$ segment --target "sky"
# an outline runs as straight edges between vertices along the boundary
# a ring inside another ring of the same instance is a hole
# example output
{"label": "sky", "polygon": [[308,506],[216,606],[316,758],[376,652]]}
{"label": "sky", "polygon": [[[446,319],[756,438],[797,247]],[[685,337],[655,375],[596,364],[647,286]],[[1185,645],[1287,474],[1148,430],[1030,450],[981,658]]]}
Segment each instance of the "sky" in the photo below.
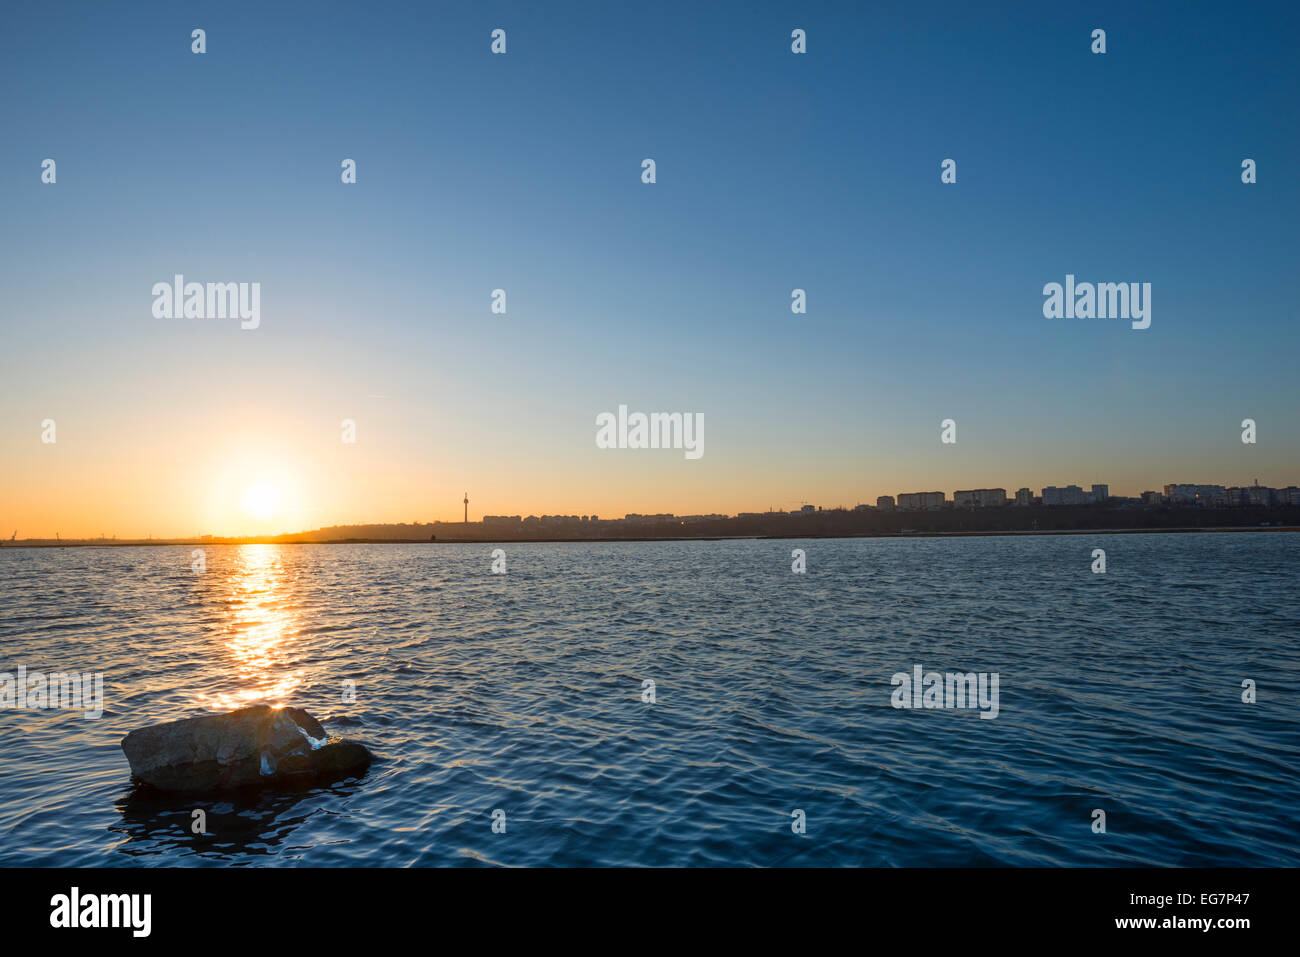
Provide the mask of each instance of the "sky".
{"label": "sky", "polygon": [[[359,522],[459,520],[466,491],[471,519],[487,514],[723,513],[856,504],[905,491],[1107,483],[1120,495],[1177,483],[1300,485],[1296,240],[1300,10],[1293,4],[967,4],[247,3],[6,5],[0,13],[0,278],[0,527],[24,537],[247,535]],[[1113,319],[1045,319],[1043,287],[1072,273],[1081,281],[1151,283],[1151,328]],[[596,416],[625,404],[631,411],[703,413],[705,452],[597,448]],[[260,282],[261,322],[154,317],[152,287],[180,273],[190,282]],[[270,490],[271,505],[248,507],[249,489]],[[1241,442],[1242,419],[1257,421],[1257,443]],[[1258,182],[1241,182],[1242,159],[1256,160]],[[791,313],[793,289],[806,290],[807,314]],[[506,30],[506,54],[490,53],[494,28]],[[791,53],[793,29],[806,30],[807,53]],[[506,314],[491,313],[492,290],[506,290]],[[206,30],[206,53],[191,53],[193,28]],[[1106,53],[1091,53],[1093,29],[1106,30]],[[655,159],[656,183],[642,183],[642,159]],[[56,160],[56,183],[41,182],[43,159]],[[946,158],[956,160],[957,183],[940,182]],[[956,443],[939,441],[946,418],[957,422]],[[356,183],[340,182],[346,158],[356,160]],[[355,422],[356,442],[342,441],[342,420]]]}

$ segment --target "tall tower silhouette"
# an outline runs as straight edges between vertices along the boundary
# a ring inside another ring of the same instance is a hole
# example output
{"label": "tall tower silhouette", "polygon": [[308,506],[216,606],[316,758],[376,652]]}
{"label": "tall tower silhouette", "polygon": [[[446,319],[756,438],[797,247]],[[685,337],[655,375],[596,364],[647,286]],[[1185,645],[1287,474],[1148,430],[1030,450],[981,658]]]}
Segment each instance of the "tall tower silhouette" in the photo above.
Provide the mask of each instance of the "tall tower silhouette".
{"label": "tall tower silhouette", "polygon": [[464,523],[468,524],[468,513],[467,509],[469,500],[467,491],[465,492],[464,503],[465,508],[464,517]]}

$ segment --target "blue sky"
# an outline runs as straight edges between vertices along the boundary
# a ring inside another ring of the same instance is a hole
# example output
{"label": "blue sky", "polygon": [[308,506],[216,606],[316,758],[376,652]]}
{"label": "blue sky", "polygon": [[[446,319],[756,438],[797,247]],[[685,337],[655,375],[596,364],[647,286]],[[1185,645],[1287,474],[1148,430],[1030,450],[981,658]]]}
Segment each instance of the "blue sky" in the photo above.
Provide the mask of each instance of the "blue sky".
{"label": "blue sky", "polygon": [[[24,513],[55,521],[76,464],[101,476],[95,515],[139,516],[118,488],[182,483],[198,444],[291,450],[308,471],[336,453],[338,419],[357,417],[367,439],[348,461],[327,460],[337,483],[301,521],[452,519],[466,485],[486,512],[738,511],[807,500],[844,505],[910,489],[1107,482],[1124,494],[1174,481],[1300,483],[1296,309],[1297,8],[1293,5],[1170,4],[1134,11],[1131,4],[900,4],[869,10],[862,4],[198,4],[10,6],[0,16],[4,296],[0,306],[0,448],[16,467],[3,481]],[[594,415],[623,403],[637,409],[705,413],[705,458],[594,449]],[[179,272],[196,281],[261,281],[263,324],[253,332],[217,322],[153,319],[150,286]],[[1041,288],[1069,273],[1082,280],[1151,282],[1152,327],[1139,333],[1121,321],[1044,319]],[[44,416],[60,419],[60,463],[32,440]],[[958,420],[958,445],[939,445],[939,420]],[[178,500],[160,526],[190,533]],[[1238,441],[1243,417],[1259,422],[1258,446]],[[492,28],[507,30],[508,54],[488,53]],[[790,314],[792,288],[807,289],[808,315]],[[490,315],[489,294],[507,290],[508,315]],[[357,160],[357,185],[339,183],[342,158]],[[40,183],[42,158],[57,159],[58,184]],[[790,53],[792,28],[808,31],[808,54]],[[1259,183],[1240,183],[1242,158],[1256,159]],[[958,183],[940,184],[940,161],[957,160]],[[208,53],[190,53],[192,28],[206,29]],[[642,158],[656,159],[658,183],[640,183]],[[1095,27],[1107,30],[1107,54],[1089,52]]]}

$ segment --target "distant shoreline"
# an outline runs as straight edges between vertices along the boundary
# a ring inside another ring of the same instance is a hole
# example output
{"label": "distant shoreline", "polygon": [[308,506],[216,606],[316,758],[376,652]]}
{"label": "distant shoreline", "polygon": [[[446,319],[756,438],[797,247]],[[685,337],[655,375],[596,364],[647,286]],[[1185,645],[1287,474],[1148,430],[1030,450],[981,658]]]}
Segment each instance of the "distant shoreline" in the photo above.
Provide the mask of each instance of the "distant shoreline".
{"label": "distant shoreline", "polygon": [[479,538],[400,539],[396,538],[351,538],[315,540],[268,538],[232,539],[192,539],[117,541],[85,540],[18,542],[0,542],[0,550],[39,548],[81,548],[282,545],[423,545],[468,544],[493,545],[559,543],[633,543],[698,541],[702,542],[831,539],[896,539],[994,537],[1021,537],[1067,535],[1227,533],[1300,532],[1299,525],[1245,526],[1057,529],[1014,530],[870,532],[751,535],[701,535],[589,537]]}

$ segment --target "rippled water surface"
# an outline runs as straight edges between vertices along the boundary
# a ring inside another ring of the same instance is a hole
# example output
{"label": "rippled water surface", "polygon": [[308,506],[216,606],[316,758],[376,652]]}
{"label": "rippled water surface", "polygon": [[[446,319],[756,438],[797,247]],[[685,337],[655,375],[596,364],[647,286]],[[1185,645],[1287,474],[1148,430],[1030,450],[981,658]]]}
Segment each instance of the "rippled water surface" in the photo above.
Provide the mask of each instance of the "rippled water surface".
{"label": "rippled water surface", "polygon": [[[0,671],[102,671],[106,710],[96,721],[70,711],[0,710],[0,865],[282,864],[337,865],[1300,865],[1300,535],[1256,533],[967,538],[506,545],[508,573],[490,574],[490,545],[209,546],[206,573],[192,572],[190,547],[0,549]],[[305,706],[333,733],[361,739],[383,758],[362,778],[308,791],[195,801],[161,800],[133,791],[119,741],[133,727],[264,701]],[[894,709],[890,677],[919,665],[927,670],[999,673],[1000,712]],[[807,549],[808,574],[791,574],[791,548]],[[209,835],[189,833],[193,808],[205,808]],[[1107,550],[1107,573],[1091,573],[1093,547]],[[1242,703],[1242,680],[1258,682],[1258,702]],[[1107,833],[1092,833],[1093,809],[1107,812]],[[792,833],[793,810],[806,813],[807,834]],[[506,833],[492,833],[493,810],[506,812]],[[356,703],[343,703],[343,681],[356,681]],[[642,701],[644,680],[655,681],[655,703]]]}

